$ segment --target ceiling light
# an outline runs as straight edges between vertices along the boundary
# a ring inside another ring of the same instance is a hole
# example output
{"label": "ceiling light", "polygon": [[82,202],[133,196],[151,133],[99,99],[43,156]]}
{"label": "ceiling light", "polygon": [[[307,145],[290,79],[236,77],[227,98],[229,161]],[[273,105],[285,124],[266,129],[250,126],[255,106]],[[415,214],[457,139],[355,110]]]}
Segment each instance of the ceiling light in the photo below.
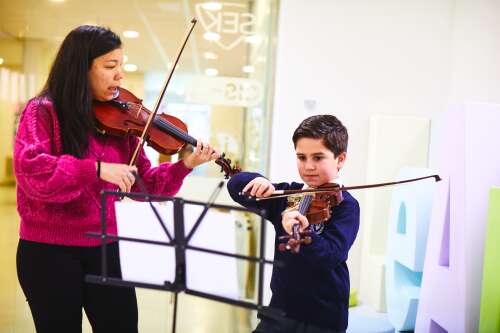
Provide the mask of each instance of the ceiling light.
{"label": "ceiling light", "polygon": [[125,71],[129,72],[133,72],[137,71],[138,68],[137,65],[133,64],[125,64],[123,67]]}
{"label": "ceiling light", "polygon": [[48,0],[51,2],[56,3],[61,3],[66,1],[64,0]]}
{"label": "ceiling light", "polygon": [[127,38],[135,38],[139,37],[139,32],[132,30],[125,30],[127,31],[123,31],[123,36]]}
{"label": "ceiling light", "polygon": [[243,72],[248,73],[253,73],[254,71],[254,67],[250,65],[246,65],[242,67]]}
{"label": "ceiling light", "polygon": [[180,12],[181,8],[181,4],[180,3],[176,3],[160,2],[159,4],[158,2],[158,7],[163,11],[167,11]]}
{"label": "ceiling light", "polygon": [[208,76],[214,76],[218,75],[218,70],[214,68],[209,68],[205,69],[205,74]]}
{"label": "ceiling light", "polygon": [[206,2],[201,5],[203,9],[208,10],[213,10],[213,11],[222,9],[222,4],[218,2]]}
{"label": "ceiling light", "polygon": [[128,61],[128,57],[129,56],[125,55],[123,57],[123,63],[126,63]]}
{"label": "ceiling light", "polygon": [[4,59],[2,58],[0,58],[0,64],[1,66],[4,62]]}
{"label": "ceiling light", "polygon": [[211,32],[207,32],[203,35],[205,39],[211,41],[215,41],[220,39],[220,35],[217,33]]}
{"label": "ceiling light", "polygon": [[257,35],[252,35],[245,37],[245,41],[248,43],[252,44],[256,44],[260,42],[261,40],[261,38]]}
{"label": "ceiling light", "polygon": [[218,58],[217,54],[216,54],[212,52],[204,52],[204,57],[205,59],[214,60]]}

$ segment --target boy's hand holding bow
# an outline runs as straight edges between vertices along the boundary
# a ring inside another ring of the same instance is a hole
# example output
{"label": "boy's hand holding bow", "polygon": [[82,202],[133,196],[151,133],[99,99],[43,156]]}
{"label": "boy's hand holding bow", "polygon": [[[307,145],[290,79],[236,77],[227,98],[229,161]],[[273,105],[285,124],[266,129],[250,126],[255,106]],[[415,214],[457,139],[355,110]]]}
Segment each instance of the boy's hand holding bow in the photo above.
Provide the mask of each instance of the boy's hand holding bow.
{"label": "boy's hand holding bow", "polygon": [[[268,197],[274,193],[275,189],[274,185],[267,179],[263,177],[256,177],[245,186],[241,192],[246,193],[256,198]],[[284,229],[288,234],[292,235],[292,229],[294,224],[300,224],[300,231],[304,231],[309,225],[307,218],[296,210],[282,212],[282,225]]]}
{"label": "boy's hand holding bow", "polygon": [[274,185],[267,179],[263,177],[256,177],[251,181],[243,188],[242,192],[256,198],[268,197],[274,193],[275,189]]}

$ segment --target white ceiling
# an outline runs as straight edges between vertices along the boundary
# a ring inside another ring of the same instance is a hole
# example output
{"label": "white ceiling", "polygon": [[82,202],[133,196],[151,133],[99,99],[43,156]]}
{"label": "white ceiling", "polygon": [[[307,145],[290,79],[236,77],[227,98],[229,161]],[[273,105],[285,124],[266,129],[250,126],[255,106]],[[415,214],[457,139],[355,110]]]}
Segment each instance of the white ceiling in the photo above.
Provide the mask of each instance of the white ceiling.
{"label": "white ceiling", "polygon": [[[66,34],[78,25],[87,24],[94,24],[106,26],[121,35],[124,30],[137,30],[141,36],[135,39],[121,38],[130,63],[138,65],[139,71],[154,70],[166,70],[168,62],[173,61],[188,28],[191,19],[197,15],[195,5],[206,1],[172,0],[68,0],[58,3],[47,0],[18,0],[14,1],[0,0],[0,41],[30,39],[39,39],[52,44],[55,50]],[[225,50],[215,43],[204,39],[203,35],[206,31],[199,20],[180,61],[178,72],[203,72],[204,68],[213,67],[219,69],[219,75],[240,77],[244,75],[241,68],[248,63],[249,43],[241,42],[230,50]],[[238,8],[231,8],[235,11],[250,12],[252,0],[236,1]],[[208,60],[203,57],[205,51],[215,52],[220,57],[215,60]],[[221,33],[222,39],[235,38],[235,35]]]}

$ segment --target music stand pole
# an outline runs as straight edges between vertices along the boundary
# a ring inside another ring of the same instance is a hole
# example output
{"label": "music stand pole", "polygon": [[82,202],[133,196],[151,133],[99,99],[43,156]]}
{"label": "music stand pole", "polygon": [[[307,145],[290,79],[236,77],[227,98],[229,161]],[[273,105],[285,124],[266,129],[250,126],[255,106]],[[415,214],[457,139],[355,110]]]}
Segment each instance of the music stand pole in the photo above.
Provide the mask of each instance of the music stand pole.
{"label": "music stand pole", "polygon": [[173,201],[174,219],[174,227],[175,243],[176,271],[174,284],[174,301],[172,333],[176,333],[177,301],[178,303],[178,293],[186,289],[186,243],[184,225],[184,200],[175,197]]}
{"label": "music stand pole", "polygon": [[176,325],[177,311],[178,293],[176,290],[174,293],[174,301],[173,318],[172,329],[172,333],[175,333],[176,331]]}

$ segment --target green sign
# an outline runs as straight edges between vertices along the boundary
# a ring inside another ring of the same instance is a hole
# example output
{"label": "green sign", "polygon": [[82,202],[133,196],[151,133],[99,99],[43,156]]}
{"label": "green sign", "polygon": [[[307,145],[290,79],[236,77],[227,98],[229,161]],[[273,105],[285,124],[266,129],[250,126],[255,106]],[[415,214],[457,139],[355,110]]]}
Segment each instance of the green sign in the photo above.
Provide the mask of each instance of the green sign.
{"label": "green sign", "polygon": [[498,281],[500,277],[500,188],[492,188],[490,191],[490,196],[485,244],[482,289],[479,332],[483,333],[500,332],[500,285]]}

